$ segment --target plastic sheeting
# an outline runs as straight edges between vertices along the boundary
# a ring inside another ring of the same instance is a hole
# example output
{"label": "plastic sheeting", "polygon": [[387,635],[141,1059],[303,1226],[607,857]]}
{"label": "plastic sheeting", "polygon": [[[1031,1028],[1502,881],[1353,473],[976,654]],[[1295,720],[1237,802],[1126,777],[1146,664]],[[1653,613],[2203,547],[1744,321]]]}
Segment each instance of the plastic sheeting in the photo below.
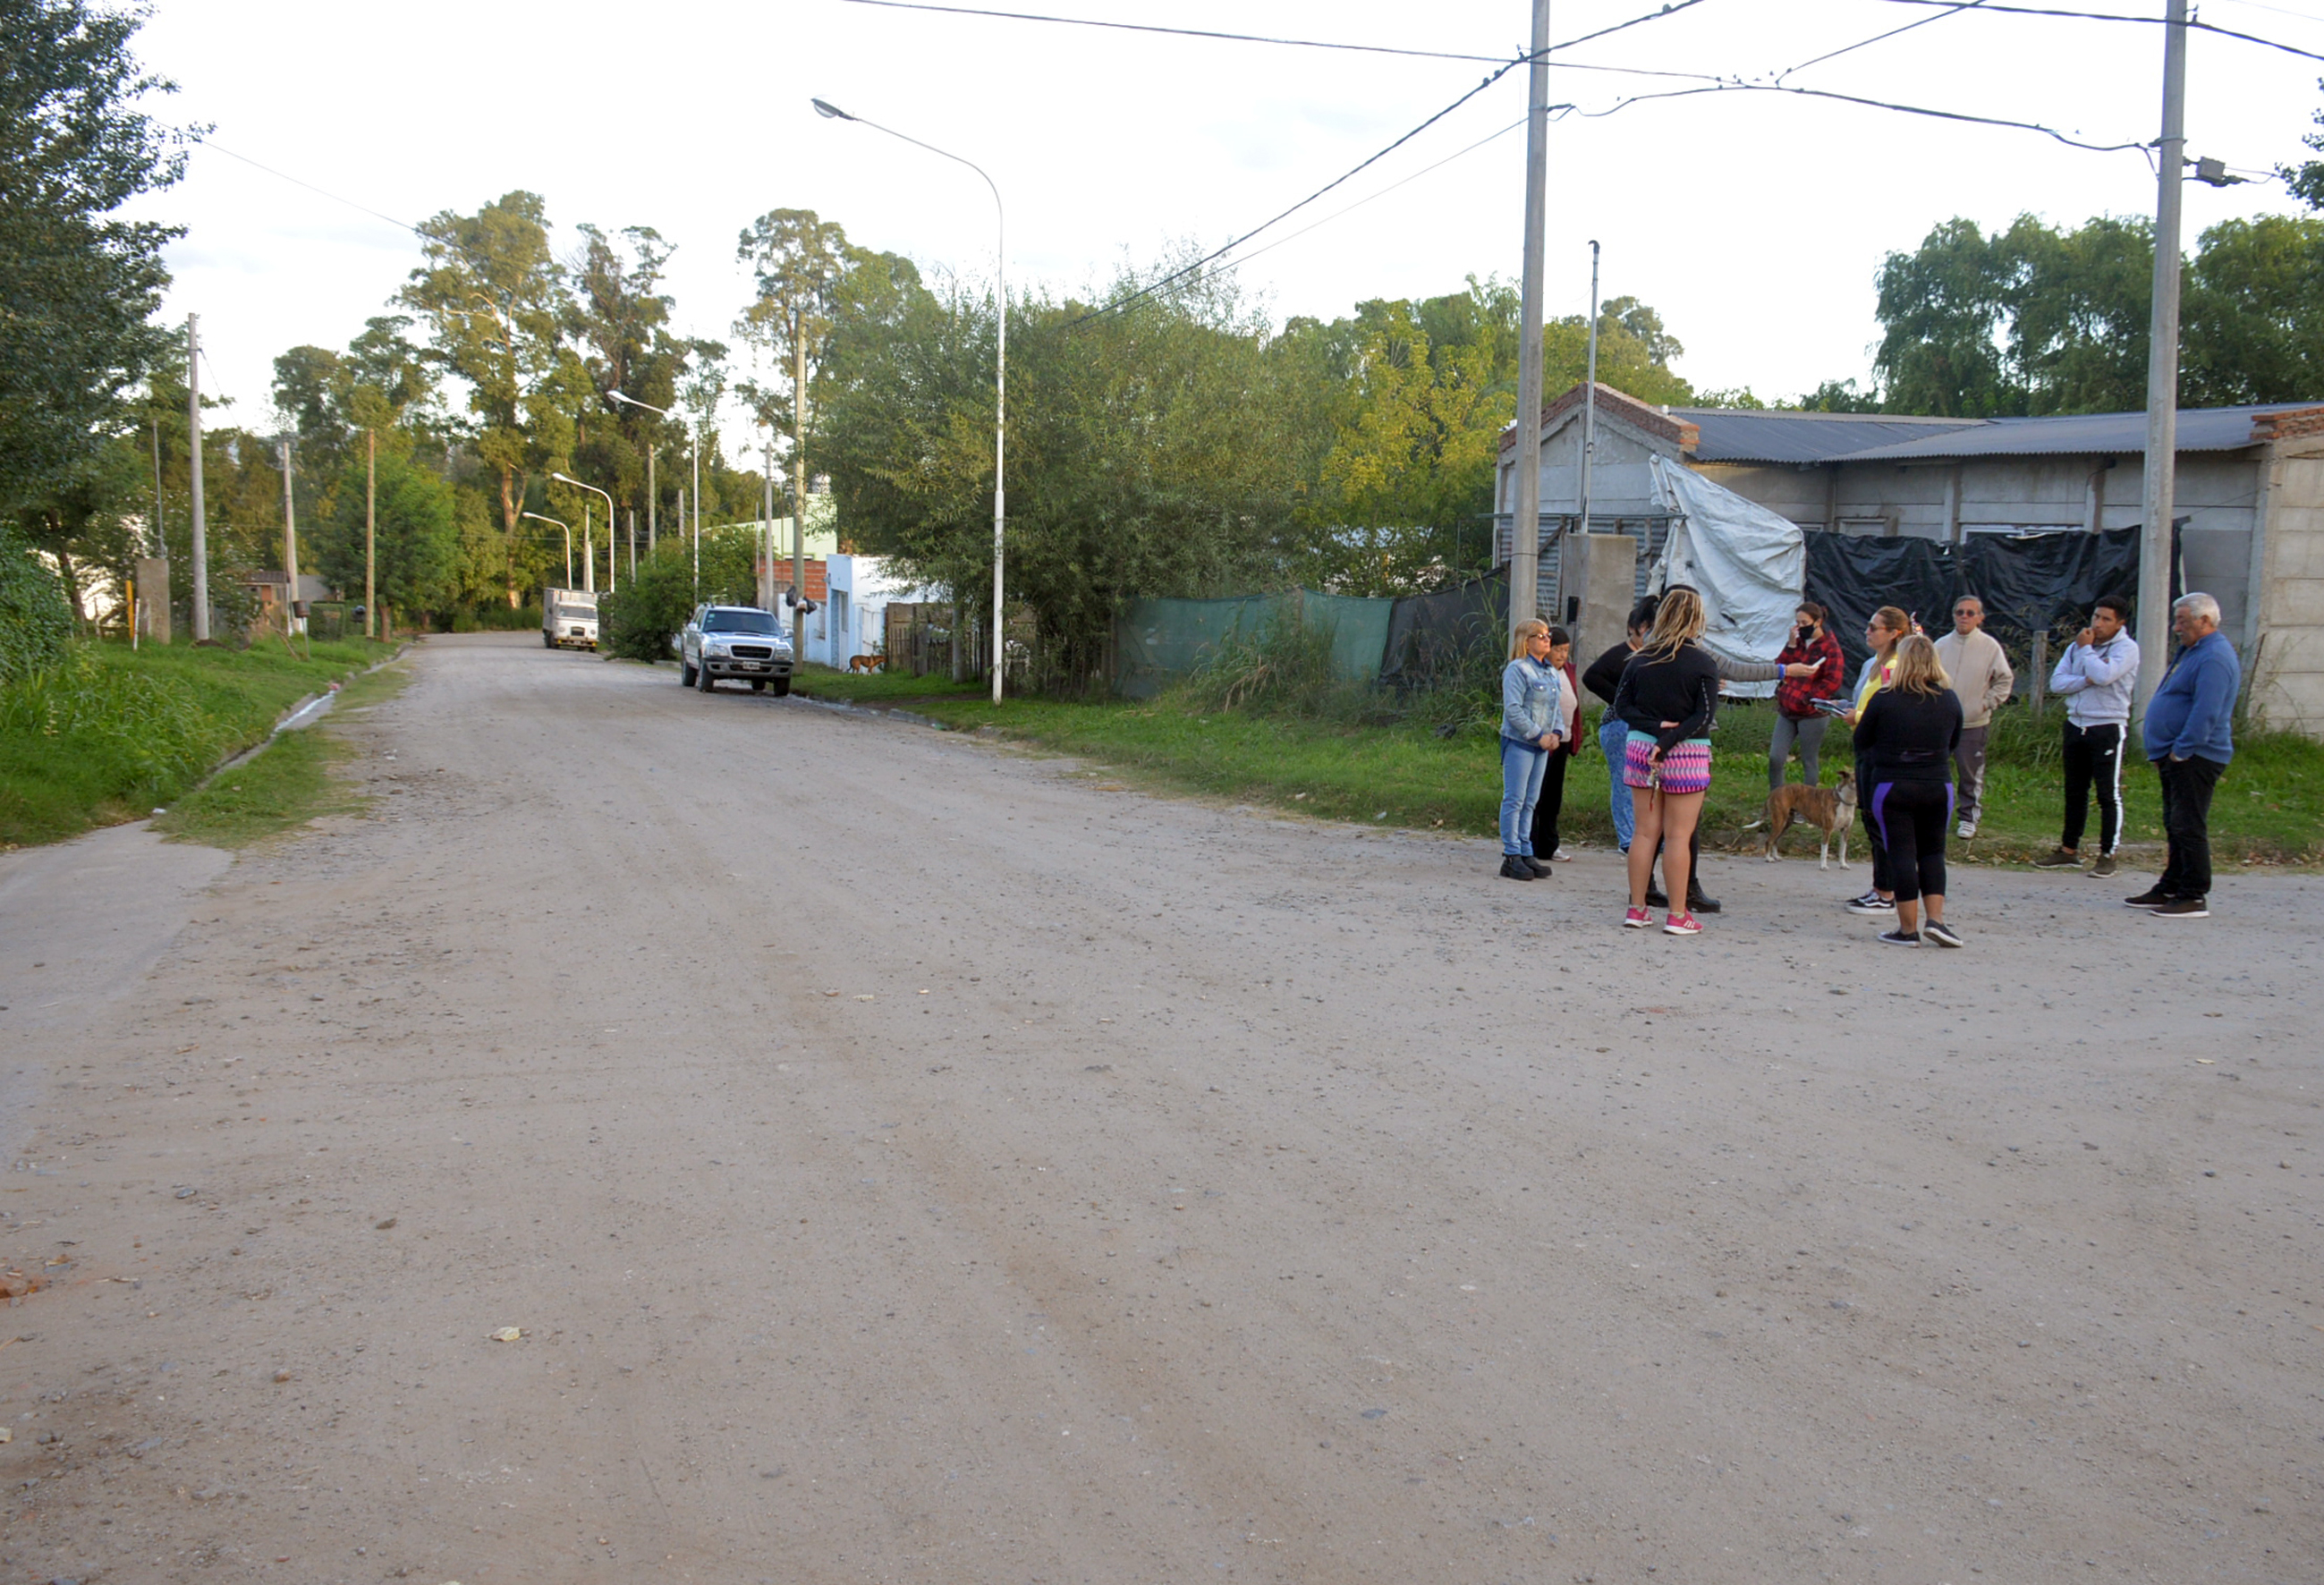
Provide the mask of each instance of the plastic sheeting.
{"label": "plastic sheeting", "polygon": [[[1702,595],[1707,616],[1703,647],[1733,660],[1771,661],[1788,640],[1808,567],[1803,531],[1790,520],[1658,456],[1651,459],[1656,499],[1675,518],[1647,586],[1656,592],[1680,583],[1694,587]],[[1766,682],[1725,684],[1725,692],[1740,696],[1771,697],[1776,685]]]}
{"label": "plastic sheeting", "polygon": [[1383,684],[1401,687],[1419,687],[1456,669],[1481,647],[1499,658],[1504,652],[1508,587],[1506,570],[1433,594],[1395,599],[1379,677]]}
{"label": "plastic sheeting", "polygon": [[1867,656],[1862,630],[1872,611],[1893,604],[1915,616],[1932,638],[1950,630],[1951,604],[1963,594],[1976,594],[1987,607],[1987,629],[2021,657],[2030,648],[2032,634],[2079,628],[2099,594],[2115,594],[2136,599],[2140,530],[2133,528],[2092,533],[2078,530],[2024,535],[1974,535],[1957,547],[1913,537],[1877,537],[1817,531],[1807,534],[1807,595],[1831,608],[1829,628],[1840,643],[1852,673]]}
{"label": "plastic sheeting", "polygon": [[1254,635],[1278,616],[1296,612],[1307,625],[1328,627],[1332,633],[1334,674],[1350,680],[1372,680],[1379,675],[1396,602],[1294,590],[1287,593],[1213,599],[1145,598],[1128,602],[1117,624],[1116,692],[1132,698],[1154,697],[1175,677],[1192,673],[1218,643],[1236,634]]}

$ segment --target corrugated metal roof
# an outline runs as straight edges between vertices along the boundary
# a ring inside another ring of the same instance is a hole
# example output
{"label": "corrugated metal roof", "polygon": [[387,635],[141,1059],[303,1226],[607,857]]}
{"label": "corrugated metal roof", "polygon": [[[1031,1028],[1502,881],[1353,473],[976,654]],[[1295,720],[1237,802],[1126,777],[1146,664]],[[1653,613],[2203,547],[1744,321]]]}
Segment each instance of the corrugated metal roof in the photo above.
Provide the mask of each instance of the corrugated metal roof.
{"label": "corrugated metal roof", "polygon": [[[1849,453],[1849,461],[1941,459],[2007,456],[2061,455],[2144,455],[2146,438],[2146,414],[2136,412],[1998,419],[1921,439]],[[2287,412],[2319,404],[2276,403],[2180,410],[2175,440],[2180,451],[2229,451],[2257,444],[2254,420],[2260,415]]]}
{"label": "corrugated metal roof", "polygon": [[1672,408],[1670,415],[1697,425],[1700,438],[1691,456],[1695,462],[1757,462],[1813,464],[1853,456],[1868,448],[1888,447],[1981,426],[1982,421],[1901,415],[1805,413],[1755,410]]}

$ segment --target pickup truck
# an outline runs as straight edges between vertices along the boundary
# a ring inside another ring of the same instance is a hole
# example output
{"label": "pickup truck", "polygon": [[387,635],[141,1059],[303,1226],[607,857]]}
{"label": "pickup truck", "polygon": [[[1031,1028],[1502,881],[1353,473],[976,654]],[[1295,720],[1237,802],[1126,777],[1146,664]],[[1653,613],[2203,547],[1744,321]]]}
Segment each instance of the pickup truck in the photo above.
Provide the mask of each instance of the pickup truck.
{"label": "pickup truck", "polygon": [[673,643],[678,653],[681,684],[708,694],[719,679],[747,680],[754,692],[770,689],[777,697],[788,695],[795,659],[793,649],[775,613],[754,607],[706,604],[698,607]]}

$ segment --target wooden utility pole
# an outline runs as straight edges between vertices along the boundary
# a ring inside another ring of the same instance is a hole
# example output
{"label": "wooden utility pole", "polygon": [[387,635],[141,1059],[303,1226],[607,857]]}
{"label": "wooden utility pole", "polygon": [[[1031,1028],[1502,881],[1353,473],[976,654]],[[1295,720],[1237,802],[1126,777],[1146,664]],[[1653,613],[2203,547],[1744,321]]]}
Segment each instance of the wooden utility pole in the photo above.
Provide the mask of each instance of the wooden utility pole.
{"label": "wooden utility pole", "polygon": [[209,610],[198,371],[198,315],[188,315],[188,371],[190,484],[191,617],[194,643],[210,640]]}
{"label": "wooden utility pole", "polygon": [[291,444],[286,435],[280,442],[280,456],[284,484],[284,558],[286,582],[283,612],[286,639],[296,629],[299,578],[296,536]]}

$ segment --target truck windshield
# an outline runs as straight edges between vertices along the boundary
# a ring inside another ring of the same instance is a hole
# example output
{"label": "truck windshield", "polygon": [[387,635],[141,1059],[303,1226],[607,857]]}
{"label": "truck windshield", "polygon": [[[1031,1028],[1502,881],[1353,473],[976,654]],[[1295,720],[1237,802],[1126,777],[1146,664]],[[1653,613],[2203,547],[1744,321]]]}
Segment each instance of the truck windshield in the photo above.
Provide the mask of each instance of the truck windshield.
{"label": "truck windshield", "polygon": [[715,610],[706,613],[702,624],[703,631],[771,635],[779,633],[779,626],[772,613],[752,610]]}

